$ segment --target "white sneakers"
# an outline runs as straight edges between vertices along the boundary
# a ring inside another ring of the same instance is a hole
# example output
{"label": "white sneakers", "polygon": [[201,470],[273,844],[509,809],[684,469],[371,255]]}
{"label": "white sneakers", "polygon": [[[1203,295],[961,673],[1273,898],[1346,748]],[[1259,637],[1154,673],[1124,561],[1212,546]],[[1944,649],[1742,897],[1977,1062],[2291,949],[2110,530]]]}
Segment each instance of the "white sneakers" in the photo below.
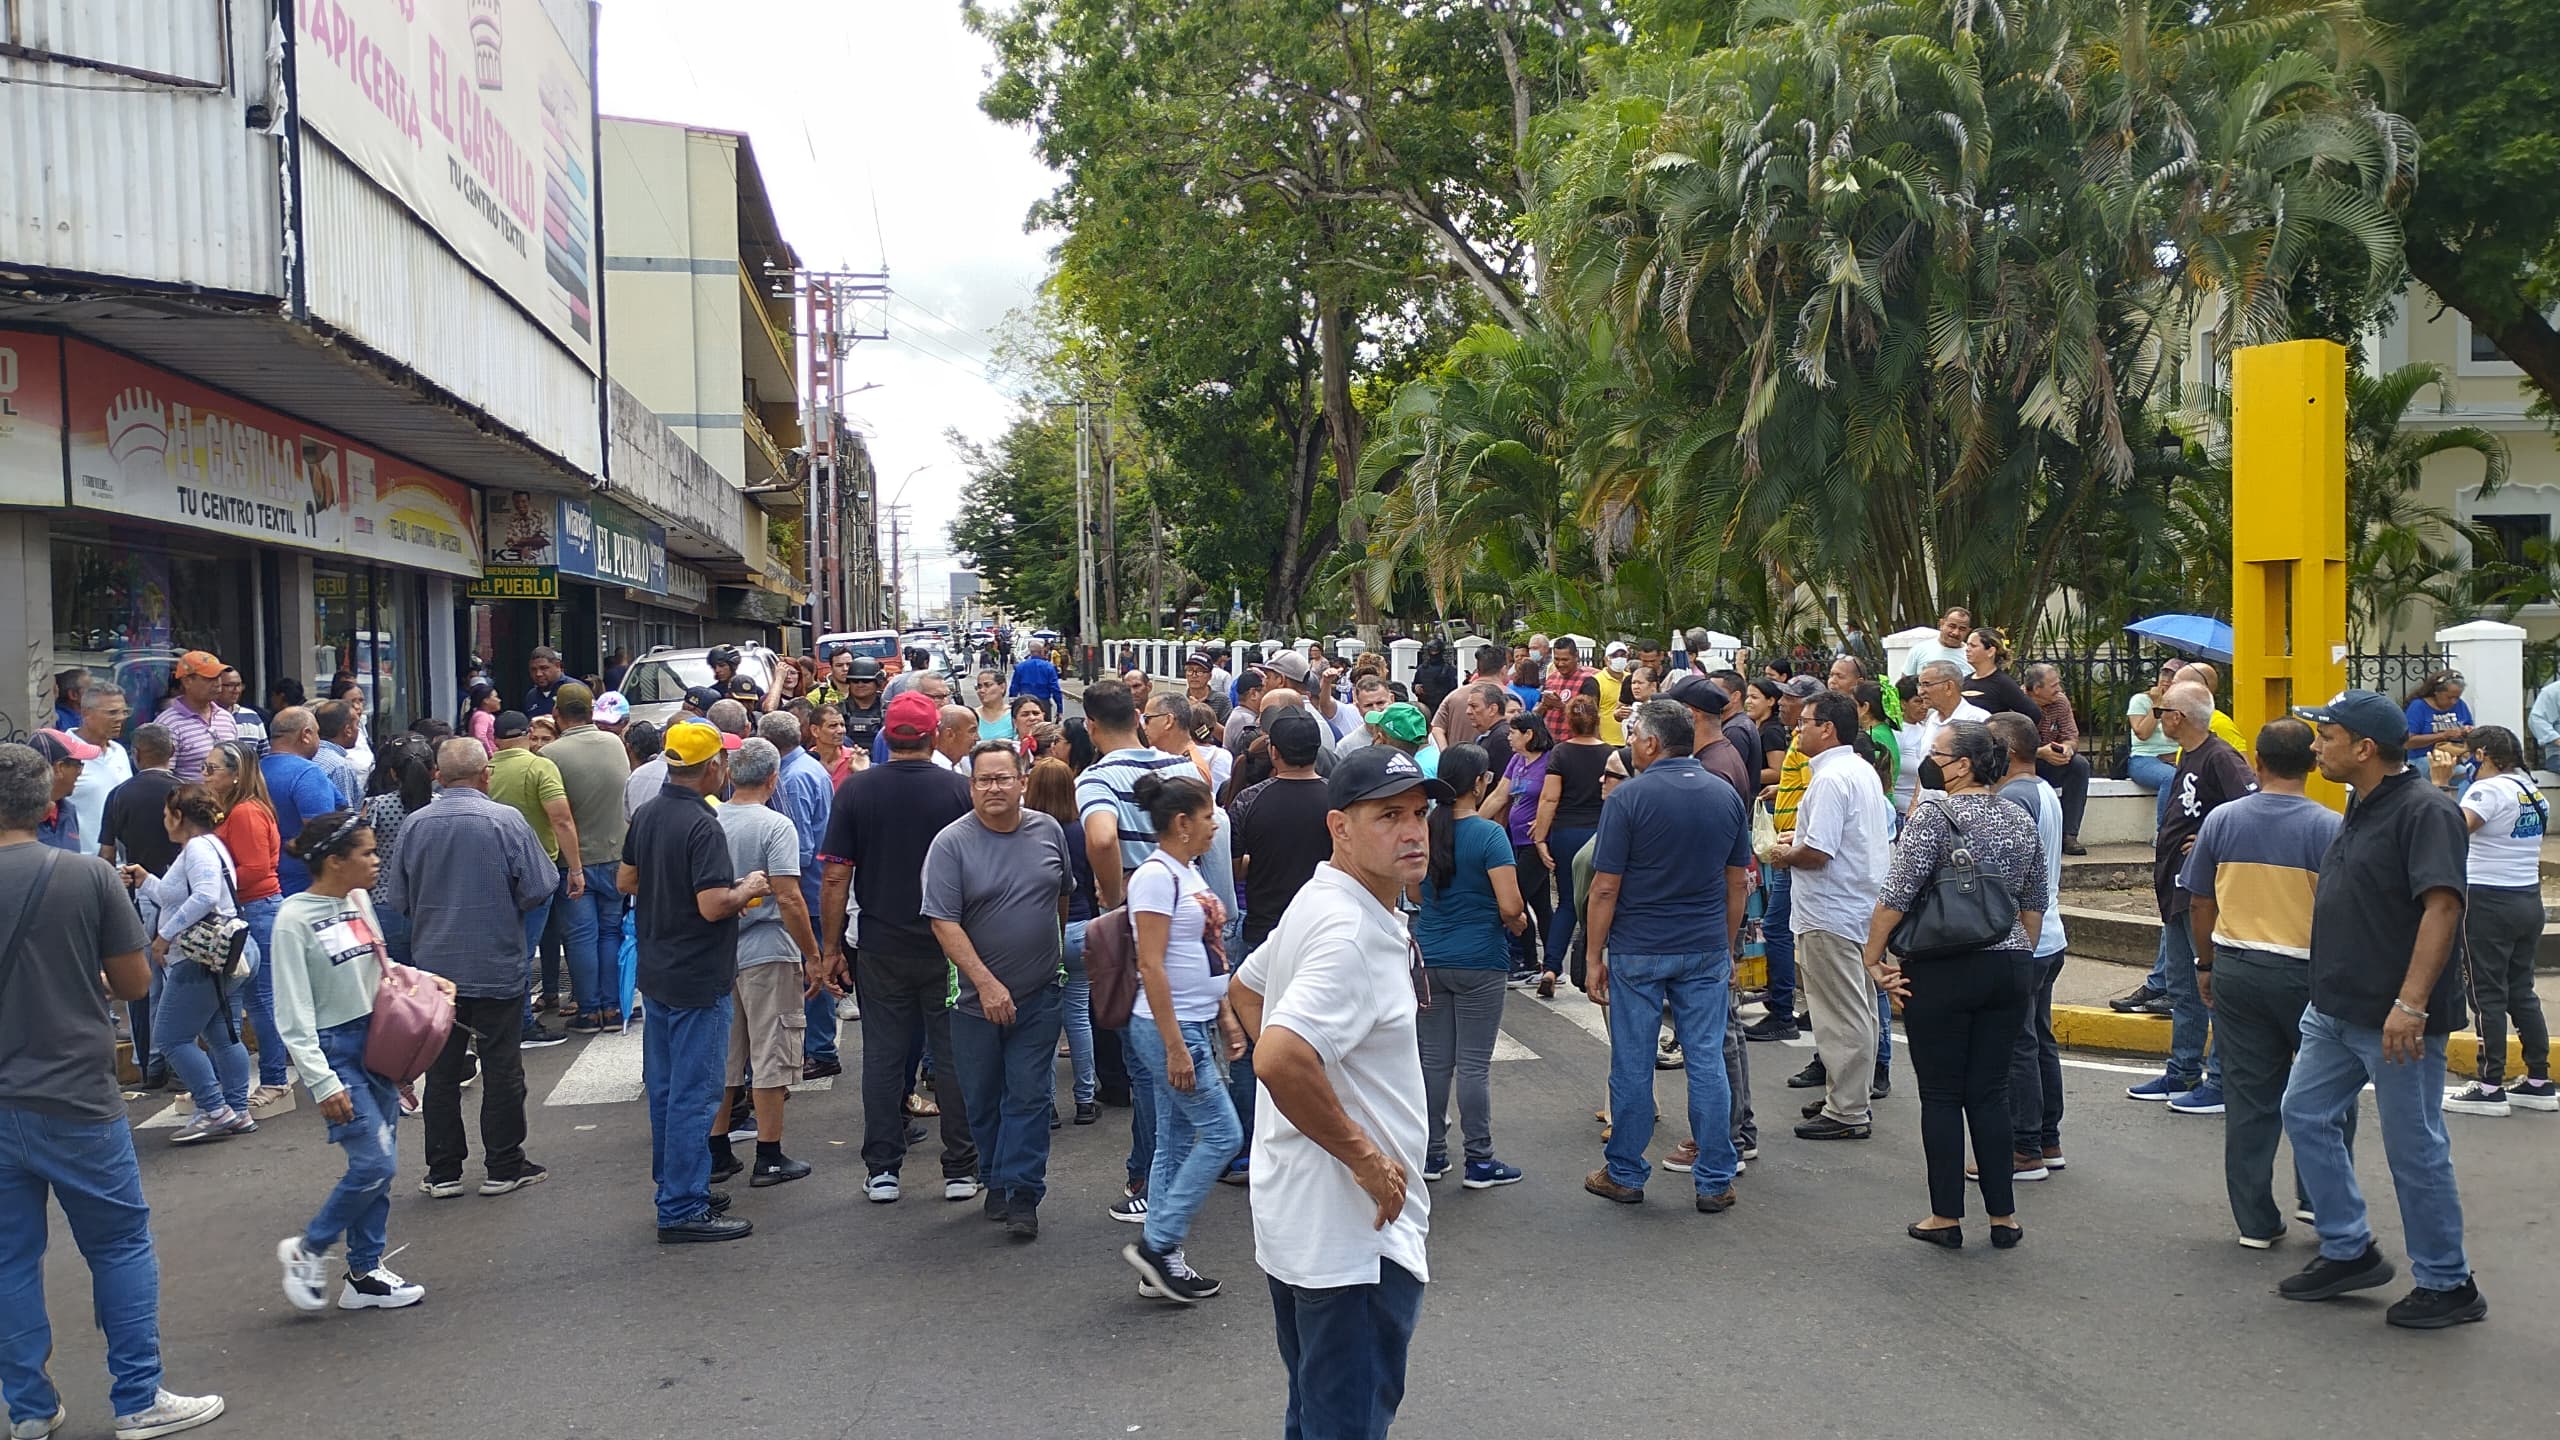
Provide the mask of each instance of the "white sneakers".
{"label": "white sneakers", "polygon": [[14,1422],[9,1433],[12,1440],[47,1440],[58,1432],[67,1421],[67,1405],[58,1404],[56,1412],[49,1417],[42,1417]]}
{"label": "white sneakers", "polygon": [[896,1174],[884,1172],[868,1177],[864,1189],[866,1198],[872,1203],[883,1204],[896,1202],[902,1196],[899,1178]]}
{"label": "white sneakers", "polygon": [[[313,1254],[297,1235],[278,1242],[276,1253],[283,1270],[282,1287],[287,1299],[298,1309],[314,1313],[327,1305],[325,1290],[329,1265],[325,1254]],[[426,1290],[378,1264],[365,1274],[348,1273],[337,1303],[341,1310],[405,1308],[422,1300]]]}
{"label": "white sneakers", "polygon": [[320,1310],[326,1306],[325,1289],[328,1265],[324,1257],[309,1252],[298,1235],[281,1240],[275,1249],[282,1268],[282,1287],[286,1297],[296,1308],[307,1312]]}
{"label": "white sneakers", "polygon": [[977,1198],[982,1192],[981,1182],[974,1177],[946,1178],[943,1187],[945,1201],[965,1201]]}
{"label": "white sneakers", "polygon": [[338,1308],[345,1310],[405,1308],[422,1300],[426,1292],[423,1286],[405,1280],[379,1264],[365,1275],[349,1275],[339,1295]]}
{"label": "white sneakers", "polygon": [[218,1418],[224,1411],[224,1400],[219,1396],[181,1396],[163,1389],[158,1391],[153,1405],[146,1411],[115,1417],[115,1440],[147,1440],[196,1428]]}

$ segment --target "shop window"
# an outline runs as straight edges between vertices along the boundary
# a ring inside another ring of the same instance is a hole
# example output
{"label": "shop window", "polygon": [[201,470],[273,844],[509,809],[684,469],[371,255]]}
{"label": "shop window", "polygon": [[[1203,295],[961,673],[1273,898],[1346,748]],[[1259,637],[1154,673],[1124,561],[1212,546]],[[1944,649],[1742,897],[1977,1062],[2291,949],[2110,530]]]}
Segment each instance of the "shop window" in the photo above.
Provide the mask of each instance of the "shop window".
{"label": "shop window", "polygon": [[186,555],[130,543],[122,536],[112,541],[57,532],[51,544],[53,637],[52,671],[83,665],[97,678],[110,679],[125,693],[137,725],[156,715],[168,695],[175,658],[188,650],[203,649],[249,671],[249,628],[242,601],[251,574],[248,560]]}

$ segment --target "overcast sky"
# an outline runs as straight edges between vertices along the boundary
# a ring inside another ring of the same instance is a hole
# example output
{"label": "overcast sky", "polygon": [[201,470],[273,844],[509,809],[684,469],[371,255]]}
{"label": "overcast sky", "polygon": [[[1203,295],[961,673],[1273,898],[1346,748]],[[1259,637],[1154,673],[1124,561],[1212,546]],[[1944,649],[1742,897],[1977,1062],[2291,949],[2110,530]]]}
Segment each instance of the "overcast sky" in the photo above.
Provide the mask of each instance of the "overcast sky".
{"label": "overcast sky", "polygon": [[784,235],[810,268],[889,271],[896,295],[887,317],[890,340],[855,346],[846,385],[877,384],[846,403],[871,445],[885,497],[902,493],[917,533],[907,542],[910,607],[948,598],[948,529],[965,476],[943,435],[953,428],[982,441],[1000,432],[1015,411],[1009,393],[988,378],[993,334],[1008,311],[1028,305],[1043,274],[1052,238],[1024,233],[1024,215],[1057,181],[1031,154],[1028,133],[998,126],[977,109],[991,52],[962,26],[954,0],[733,0],[713,13],[697,0],[603,0],[599,29],[599,105],[604,114],[697,124],[749,134]]}

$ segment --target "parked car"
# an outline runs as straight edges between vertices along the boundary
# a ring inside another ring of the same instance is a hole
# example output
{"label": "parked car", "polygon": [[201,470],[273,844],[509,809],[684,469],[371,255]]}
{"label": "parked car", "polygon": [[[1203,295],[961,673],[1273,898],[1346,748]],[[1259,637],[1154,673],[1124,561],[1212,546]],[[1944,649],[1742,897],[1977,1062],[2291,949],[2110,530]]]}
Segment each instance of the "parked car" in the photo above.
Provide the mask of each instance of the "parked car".
{"label": "parked car", "polygon": [[[632,663],[623,678],[621,692],[630,706],[630,718],[663,726],[680,712],[687,689],[714,684],[706,648],[680,650],[659,646]],[[775,681],[778,665],[774,652],[760,645],[740,645],[741,659],[737,672],[769,690]]]}

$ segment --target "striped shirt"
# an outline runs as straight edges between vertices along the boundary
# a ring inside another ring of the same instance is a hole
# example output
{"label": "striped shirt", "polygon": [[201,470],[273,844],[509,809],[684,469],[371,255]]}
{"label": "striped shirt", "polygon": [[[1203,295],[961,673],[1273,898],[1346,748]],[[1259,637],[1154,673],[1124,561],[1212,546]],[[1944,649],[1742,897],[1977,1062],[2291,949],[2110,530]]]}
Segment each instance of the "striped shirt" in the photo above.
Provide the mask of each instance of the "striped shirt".
{"label": "striped shirt", "polygon": [[231,712],[219,706],[209,706],[209,715],[200,715],[180,699],[172,699],[156,717],[158,722],[171,730],[175,741],[172,769],[183,784],[201,783],[206,758],[214,745],[237,739],[236,722]]}
{"label": "striped shirt", "polygon": [[2259,793],[2246,795],[2215,807],[2203,820],[2177,882],[2188,893],[2217,903],[2212,938],[2217,946],[2305,959],[2310,956],[2313,906],[2322,861],[2343,824],[2339,816],[2305,795]]}
{"label": "striped shirt", "polygon": [[1136,869],[1157,846],[1158,839],[1149,816],[1132,794],[1139,778],[1147,773],[1196,774],[1196,767],[1186,758],[1143,746],[1111,752],[1087,768],[1076,780],[1076,799],[1079,822],[1088,821],[1095,813],[1109,809],[1116,816],[1123,874]]}

